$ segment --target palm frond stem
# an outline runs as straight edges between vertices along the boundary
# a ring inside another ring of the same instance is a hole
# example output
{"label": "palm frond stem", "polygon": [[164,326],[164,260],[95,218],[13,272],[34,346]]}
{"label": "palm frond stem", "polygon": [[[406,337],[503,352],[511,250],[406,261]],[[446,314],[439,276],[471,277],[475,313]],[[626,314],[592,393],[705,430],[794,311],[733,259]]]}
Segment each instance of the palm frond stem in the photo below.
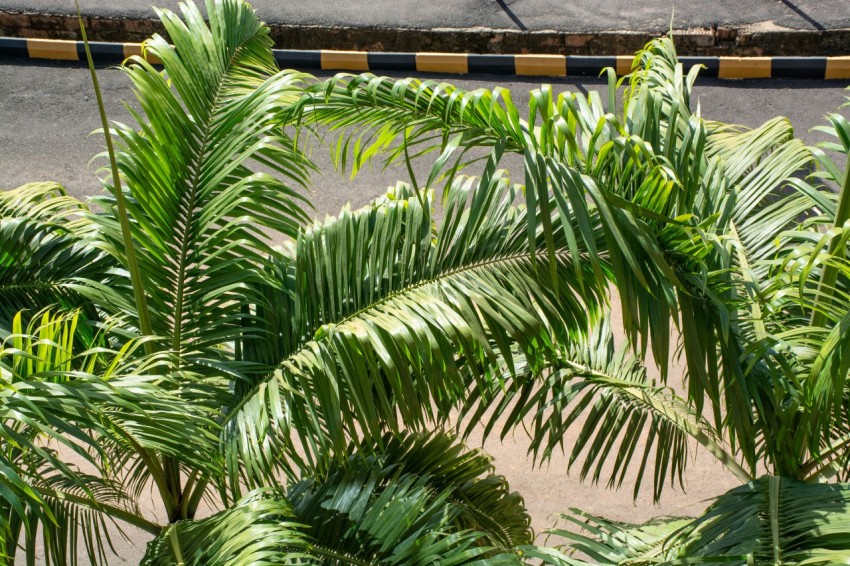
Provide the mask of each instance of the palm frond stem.
{"label": "palm frond stem", "polygon": [[[113,183],[115,188],[116,202],[126,255],[139,319],[139,330],[145,336],[153,336],[153,332],[146,301],[142,276],[135,252],[125,198],[123,192],[112,139],[100,88],[79,6],[79,1],[75,0],[80,28],[89,68],[91,75],[103,131],[106,143]],[[146,341],[144,345],[147,354],[152,355],[155,351],[155,344],[151,341]]]}
{"label": "palm frond stem", "polygon": [[850,435],[845,435],[842,439],[828,447],[827,450],[819,454],[801,466],[799,474],[804,480],[813,480],[825,469],[831,464],[836,454],[838,454],[850,448]]}
{"label": "palm frond stem", "polygon": [[[811,326],[822,327],[826,324],[826,310],[832,301],[839,272],[839,268],[831,263],[827,263],[823,269],[819,283],[817,299],[812,311]],[[840,188],[840,193],[833,227],[840,230],[850,218],[850,154],[848,154],[845,169],[845,175],[843,184]],[[829,257],[837,257],[842,254],[845,244],[844,239],[835,237],[830,243],[829,252]]]}
{"label": "palm frond stem", "polygon": [[143,517],[120,507],[97,501],[71,493],[67,491],[43,487],[36,485],[31,485],[32,489],[41,495],[54,499],[67,501],[75,504],[91,508],[95,510],[100,511],[114,518],[119,519],[127,523],[154,535],[158,535],[162,530],[163,526],[148,520]]}

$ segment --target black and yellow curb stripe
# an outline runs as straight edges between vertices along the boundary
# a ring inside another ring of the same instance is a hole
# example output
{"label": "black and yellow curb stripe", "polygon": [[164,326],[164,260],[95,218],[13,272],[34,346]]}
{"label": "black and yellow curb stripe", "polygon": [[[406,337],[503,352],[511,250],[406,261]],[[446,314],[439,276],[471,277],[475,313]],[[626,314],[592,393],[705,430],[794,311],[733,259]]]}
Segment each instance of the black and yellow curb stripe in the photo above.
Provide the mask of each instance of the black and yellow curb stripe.
{"label": "black and yellow curb stripe", "polygon": [[[303,50],[274,50],[278,64],[285,68],[383,72],[391,71],[453,74],[495,74],[529,76],[598,76],[604,68],[613,67],[619,76],[630,73],[633,58],[629,56],[513,55],[487,55],[456,53],[397,53],[352,51]],[[769,78],[850,79],[850,56],[832,56],[828,57],[680,57],[686,71],[696,65],[704,65],[702,76],[734,79]],[[14,38],[0,38],[0,57],[23,57],[38,59],[74,61],[85,59],[85,52],[81,41]],[[93,57],[97,62],[119,62],[132,55],[141,55],[141,43],[125,43],[89,42]],[[152,56],[148,59],[153,63],[159,63]]]}

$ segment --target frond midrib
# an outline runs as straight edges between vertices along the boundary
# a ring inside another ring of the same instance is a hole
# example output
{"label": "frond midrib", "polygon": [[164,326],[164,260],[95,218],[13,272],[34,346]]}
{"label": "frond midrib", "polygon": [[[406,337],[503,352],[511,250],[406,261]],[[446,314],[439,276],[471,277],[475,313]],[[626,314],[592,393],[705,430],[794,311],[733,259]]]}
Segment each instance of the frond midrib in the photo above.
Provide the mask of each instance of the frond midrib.
{"label": "frond midrib", "polygon": [[153,535],[157,535],[162,531],[162,526],[147,519],[139,513],[108,503],[80,496],[65,490],[30,484],[31,488],[43,496],[61,501],[65,501],[94,511],[103,513],[109,516],[126,522]]}
{"label": "frond midrib", "polygon": [[183,212],[182,221],[175,224],[182,227],[180,237],[180,253],[178,259],[177,288],[175,291],[174,320],[172,327],[172,351],[181,351],[182,330],[184,321],[183,310],[184,295],[187,284],[186,272],[189,252],[189,246],[194,222],[199,177],[202,173],[209,150],[208,143],[213,123],[221,109],[219,102],[222,90],[228,75],[232,71],[234,63],[246,43],[257,36],[251,35],[243,40],[234,51],[226,66],[226,70],[220,77],[211,105],[212,110],[208,115],[203,127],[203,138],[200,145],[201,153],[194,162],[189,191],[181,201],[185,206],[179,207]]}
{"label": "frond midrib", "polygon": [[34,281],[27,283],[23,283],[5,284],[0,281],[0,294],[7,292],[19,290],[27,291],[28,290],[51,290],[56,291],[61,290],[70,285],[66,278],[58,277],[56,281]]}
{"label": "frond midrib", "polygon": [[[437,283],[442,280],[448,279],[461,273],[471,272],[498,264],[511,262],[531,257],[532,253],[530,251],[523,253],[519,253],[485,261],[470,264],[441,273],[433,278],[423,280],[393,292],[357,311],[342,318],[333,324],[338,325],[344,324],[401,296],[423,287]],[[224,427],[231,421],[231,417],[239,412],[257,393],[261,387],[274,379],[274,371],[252,387],[227,415],[222,425]],[[277,365],[278,369],[284,367],[287,362],[295,358],[301,353],[309,349],[309,344],[318,343],[318,340],[313,339],[302,342]],[[556,258],[570,257],[571,255],[566,249],[555,253]]]}
{"label": "frond midrib", "polygon": [[658,387],[641,383],[637,383],[618,377],[614,373],[599,369],[580,359],[572,359],[564,353],[558,359],[558,363],[570,365],[572,370],[584,372],[589,378],[589,383],[599,385],[607,384],[614,387],[613,394],[620,394],[649,411],[653,420],[660,420],[674,427],[696,441],[707,450],[739,479],[745,483],[753,479],[752,475],[742,468],[721,443],[711,429],[701,425],[697,415],[682,410],[675,406],[675,397],[670,399],[664,398],[662,392],[671,390],[665,387]]}
{"label": "frond midrib", "polygon": [[[476,124],[470,121],[467,112],[445,116],[442,107],[433,105],[433,99],[426,109],[416,106],[412,108],[406,105],[411,103],[406,90],[402,100],[379,98],[369,94],[369,98],[364,97],[366,110],[374,109],[393,114],[392,120],[400,120],[409,115],[413,120],[421,122],[428,120],[432,120],[446,126],[452,135],[480,132],[488,136],[491,141],[489,145],[501,142],[506,142],[506,151],[519,154],[527,151],[529,145],[525,141],[508,131],[502,131],[492,125],[490,118],[475,112],[474,116],[481,119],[482,124]],[[333,111],[340,108],[347,109],[348,105],[339,103],[333,100],[329,103],[324,95],[320,95],[320,102],[313,104],[320,105]],[[525,119],[519,119],[520,132],[530,134],[530,129]],[[329,126],[336,131],[352,128],[351,123],[344,126]],[[452,97],[441,92],[438,97],[443,103]],[[343,96],[348,97],[357,97],[353,93],[346,92]],[[319,120],[333,125],[334,119]],[[363,91],[368,91],[361,83],[356,86]],[[370,123],[367,127],[378,127]],[[353,125],[355,129],[361,126]]]}

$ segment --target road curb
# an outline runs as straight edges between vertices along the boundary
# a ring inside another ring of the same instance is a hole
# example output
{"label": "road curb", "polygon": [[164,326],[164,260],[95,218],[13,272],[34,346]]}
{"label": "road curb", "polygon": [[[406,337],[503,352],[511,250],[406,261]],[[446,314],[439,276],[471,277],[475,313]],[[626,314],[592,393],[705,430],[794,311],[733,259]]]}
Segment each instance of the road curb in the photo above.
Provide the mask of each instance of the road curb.
{"label": "road curb", "polygon": [[[631,72],[632,56],[527,55],[505,55],[427,52],[413,53],[398,53],[354,51],[275,49],[274,55],[281,67],[305,70],[324,70],[388,72],[386,71],[451,74],[496,74],[520,76],[597,76],[606,68],[614,68],[619,76]],[[732,79],[769,78],[850,79],[850,56],[824,57],[684,57],[679,57],[686,71],[697,65],[703,65],[702,76]],[[84,45],[81,41],[0,37],[0,56],[69,61],[85,60]],[[119,63],[133,55],[144,55],[142,43],[92,42],[90,47],[94,61],[101,63]],[[160,62],[151,55],[146,55],[152,64]]]}
{"label": "road curb", "polygon": [[[552,30],[540,31],[482,28],[439,28],[431,29],[308,25],[290,24],[271,20],[267,22],[276,47],[291,50],[350,50],[374,52],[470,52],[486,54],[516,54],[525,53],[567,55],[631,55],[651,40],[663,34],[659,31],[635,31],[631,30],[578,32]],[[674,31],[673,36],[679,54],[689,56],[846,56],[850,47],[850,29],[823,29],[801,30],[741,25],[728,27],[704,27]],[[0,10],[0,36],[78,40],[79,26],[76,15]],[[152,34],[164,32],[160,22],[154,18],[82,15],[90,39],[105,42],[141,42]]]}

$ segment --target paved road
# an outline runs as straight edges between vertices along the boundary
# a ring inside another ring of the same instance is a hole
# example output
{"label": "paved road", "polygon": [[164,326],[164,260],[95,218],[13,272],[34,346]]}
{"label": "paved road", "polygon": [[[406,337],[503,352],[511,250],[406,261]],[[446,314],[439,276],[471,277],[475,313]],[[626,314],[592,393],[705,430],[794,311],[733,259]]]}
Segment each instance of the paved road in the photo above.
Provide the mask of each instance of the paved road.
{"label": "paved road", "polygon": [[[714,0],[710,2],[681,2],[663,1],[635,2],[626,0],[440,0],[429,2],[418,0],[396,0],[392,2],[377,2],[365,0],[301,0],[295,3],[276,0],[253,0],[252,4],[267,22],[276,23],[338,27],[361,27],[398,29],[479,28],[542,31],[553,30],[574,32],[621,31],[663,32],[669,29],[672,14],[677,29],[725,26],[759,25],[768,28],[772,26],[806,30],[841,29],[850,28],[850,3],[845,0]],[[84,13],[118,17],[153,17],[149,4],[175,9],[179,0],[110,0],[80,0]],[[71,13],[75,8],[70,0],[0,0],[0,9],[58,14]]]}
{"label": "paved road", "polygon": [[[102,147],[101,139],[88,134],[100,125],[86,69],[62,64],[35,64],[0,60],[0,188],[12,188],[29,181],[54,180],[65,184],[74,195],[82,197],[99,191],[95,165],[88,162]],[[670,489],[659,507],[654,507],[646,493],[633,506],[628,490],[617,493],[579,484],[577,478],[566,476],[564,459],[555,459],[548,468],[532,469],[526,458],[527,443],[520,433],[503,444],[490,439],[484,447],[496,457],[497,472],[506,475],[514,488],[524,495],[538,531],[553,525],[553,514],[573,506],[616,519],[642,521],[659,514],[698,513],[706,500],[735,485],[735,481],[705,454],[698,454],[687,475],[688,495]],[[788,115],[802,138],[811,143],[819,139],[817,133],[808,131],[844,101],[843,84],[802,81],[766,81],[726,82],[706,80],[698,82],[697,95],[706,117],[754,126],[776,115]],[[313,199],[317,216],[336,213],[346,201],[358,207],[379,194],[402,173],[397,171],[367,171],[352,181],[333,172],[326,152],[317,149],[314,156],[325,172],[315,179]],[[99,73],[112,120],[129,119],[119,100],[133,100],[122,72],[108,68]],[[475,79],[444,78],[467,88],[488,87],[498,83],[511,89],[518,105],[525,105],[528,92],[538,81],[507,81],[502,77],[479,77]],[[113,564],[137,564],[148,538],[141,532],[128,530],[129,542],[116,541],[120,556]],[[595,81],[561,80],[557,85],[564,89],[591,89],[603,86]]]}
{"label": "paved road", "polygon": [[[102,161],[89,162],[102,148],[102,138],[88,135],[100,125],[87,71],[76,65],[57,63],[34,64],[18,60],[0,60],[0,187],[10,188],[29,181],[54,180],[62,183],[76,196],[91,194],[99,188],[95,169]],[[704,79],[698,83],[697,95],[706,117],[754,126],[776,115],[788,116],[802,138],[811,143],[819,139],[809,129],[821,123],[824,114],[836,109],[844,100],[843,83],[799,80],[754,80],[735,82]],[[313,154],[325,173],[316,178],[313,199],[318,216],[336,213],[345,202],[363,203],[381,192],[395,180],[391,175],[365,171],[352,181],[333,172],[327,152],[318,150]],[[121,71],[106,68],[99,73],[109,116],[112,120],[126,121],[130,118],[121,101],[133,101],[133,96]],[[478,76],[474,78],[443,77],[465,88],[490,87],[497,84],[510,88],[516,104],[521,108],[527,103],[527,92],[540,84],[540,80],[518,80],[495,76]],[[565,89],[603,88],[597,80],[564,79],[551,82]]]}

